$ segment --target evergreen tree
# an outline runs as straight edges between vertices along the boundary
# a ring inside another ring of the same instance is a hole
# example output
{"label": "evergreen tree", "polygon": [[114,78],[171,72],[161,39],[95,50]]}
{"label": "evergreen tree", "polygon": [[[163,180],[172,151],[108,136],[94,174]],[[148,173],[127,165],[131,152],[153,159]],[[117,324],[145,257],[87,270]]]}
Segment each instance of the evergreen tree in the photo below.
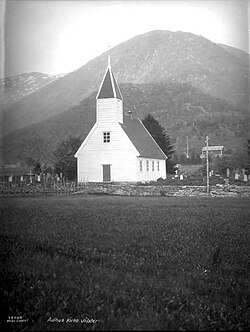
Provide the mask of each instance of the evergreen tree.
{"label": "evergreen tree", "polygon": [[74,155],[80,146],[82,142],[82,141],[80,137],[73,137],[71,136],[58,145],[53,154],[54,154],[54,158],[55,160],[54,164],[55,172],[59,174],[60,173],[61,173],[66,177],[69,179],[74,179],[76,178],[77,170],[77,166],[76,159]]}
{"label": "evergreen tree", "polygon": [[173,146],[171,145],[169,136],[166,134],[165,130],[159,123],[152,115],[148,114],[142,121],[144,125],[162,150],[167,156],[168,158],[166,161],[166,169],[167,173],[174,173],[175,169],[175,163],[173,159],[172,159],[174,152]]}

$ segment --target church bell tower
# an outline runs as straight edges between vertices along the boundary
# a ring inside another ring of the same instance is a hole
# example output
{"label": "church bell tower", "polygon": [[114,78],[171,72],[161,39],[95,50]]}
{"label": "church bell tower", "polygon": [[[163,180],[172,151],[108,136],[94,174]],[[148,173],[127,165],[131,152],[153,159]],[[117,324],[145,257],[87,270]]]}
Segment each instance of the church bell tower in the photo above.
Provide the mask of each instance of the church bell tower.
{"label": "church bell tower", "polygon": [[116,122],[123,123],[123,102],[122,95],[113,73],[110,62],[110,55],[108,61],[108,65],[98,92],[96,98],[96,118],[97,122]]}

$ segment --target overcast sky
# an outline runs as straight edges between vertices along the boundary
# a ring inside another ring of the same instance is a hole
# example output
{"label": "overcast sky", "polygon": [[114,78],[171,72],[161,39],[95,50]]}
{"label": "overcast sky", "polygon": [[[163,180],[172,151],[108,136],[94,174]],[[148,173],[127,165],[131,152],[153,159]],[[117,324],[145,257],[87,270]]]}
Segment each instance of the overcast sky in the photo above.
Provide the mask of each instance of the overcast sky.
{"label": "overcast sky", "polygon": [[2,75],[11,76],[26,72],[36,71],[51,74],[67,73],[80,67],[93,58],[99,55],[108,49],[139,34],[154,30],[164,30],[189,32],[203,36],[216,43],[221,43],[236,47],[248,52],[248,0],[203,0],[185,1],[179,0],[171,1],[165,0],[159,1],[155,0],[99,1],[71,1],[9,0],[4,4],[4,0],[0,0],[1,4],[1,14],[5,19],[5,32],[4,36],[5,56],[3,50],[1,55]]}

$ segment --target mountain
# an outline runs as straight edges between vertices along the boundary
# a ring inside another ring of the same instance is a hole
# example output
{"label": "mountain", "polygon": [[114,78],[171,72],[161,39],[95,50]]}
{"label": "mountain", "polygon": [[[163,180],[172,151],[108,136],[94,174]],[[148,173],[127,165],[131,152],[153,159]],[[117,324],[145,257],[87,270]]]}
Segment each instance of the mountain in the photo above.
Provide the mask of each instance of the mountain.
{"label": "mountain", "polygon": [[[135,37],[115,47],[110,51],[112,67],[119,84],[164,84],[170,82],[178,84],[186,84],[199,89],[204,93],[223,100],[237,108],[248,110],[248,61],[242,61],[242,57],[249,59],[247,54],[238,50],[215,44],[204,37],[182,32],[158,31],[153,31],[148,33]],[[32,124],[40,122],[63,113],[72,107],[77,105],[99,88],[107,63],[107,51],[79,69],[60,78],[24,97],[4,110],[3,126],[5,135]]]}
{"label": "mountain", "polygon": [[24,97],[54,81],[60,77],[65,75],[50,75],[42,73],[36,72],[32,72],[30,73],[25,73],[15,76],[0,79],[0,97],[2,109],[4,109],[10,106]]}
{"label": "mountain", "polygon": [[[237,149],[246,139],[248,120],[248,115],[245,109],[240,108],[228,103],[227,101],[210,96],[188,84],[183,84],[170,82],[166,83],[142,84],[120,84],[120,88],[124,99],[124,114],[131,110],[134,117],[138,117],[142,119],[149,113],[153,115],[165,128],[171,139],[177,154],[181,154],[185,151],[186,141],[186,136],[189,136],[190,152],[200,153],[201,149],[204,145],[204,136],[209,133],[211,145],[224,145],[229,149]],[[4,154],[6,163],[16,162],[21,160],[25,160],[28,156],[33,156],[34,160],[42,155],[46,155],[46,158],[51,159],[52,153],[56,146],[68,136],[81,136],[83,140],[95,122],[96,109],[95,108],[96,103],[95,99],[97,91],[96,92],[65,112],[38,123],[16,131],[4,137]]]}
{"label": "mountain", "polygon": [[227,45],[221,44],[216,44],[221,47],[232,55],[237,58],[247,67],[249,66],[249,54],[244,51],[241,50]]}

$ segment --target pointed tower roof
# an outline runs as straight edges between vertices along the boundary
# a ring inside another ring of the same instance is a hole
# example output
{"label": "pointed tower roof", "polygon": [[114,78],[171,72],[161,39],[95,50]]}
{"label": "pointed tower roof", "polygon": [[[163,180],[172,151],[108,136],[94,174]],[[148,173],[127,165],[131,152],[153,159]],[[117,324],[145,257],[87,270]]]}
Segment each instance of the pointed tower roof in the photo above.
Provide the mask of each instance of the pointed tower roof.
{"label": "pointed tower roof", "polygon": [[111,68],[110,61],[110,57],[108,63],[108,65],[105,74],[98,92],[97,95],[96,99],[111,98],[116,98],[122,100],[122,96],[120,90],[116,81],[113,73]]}

